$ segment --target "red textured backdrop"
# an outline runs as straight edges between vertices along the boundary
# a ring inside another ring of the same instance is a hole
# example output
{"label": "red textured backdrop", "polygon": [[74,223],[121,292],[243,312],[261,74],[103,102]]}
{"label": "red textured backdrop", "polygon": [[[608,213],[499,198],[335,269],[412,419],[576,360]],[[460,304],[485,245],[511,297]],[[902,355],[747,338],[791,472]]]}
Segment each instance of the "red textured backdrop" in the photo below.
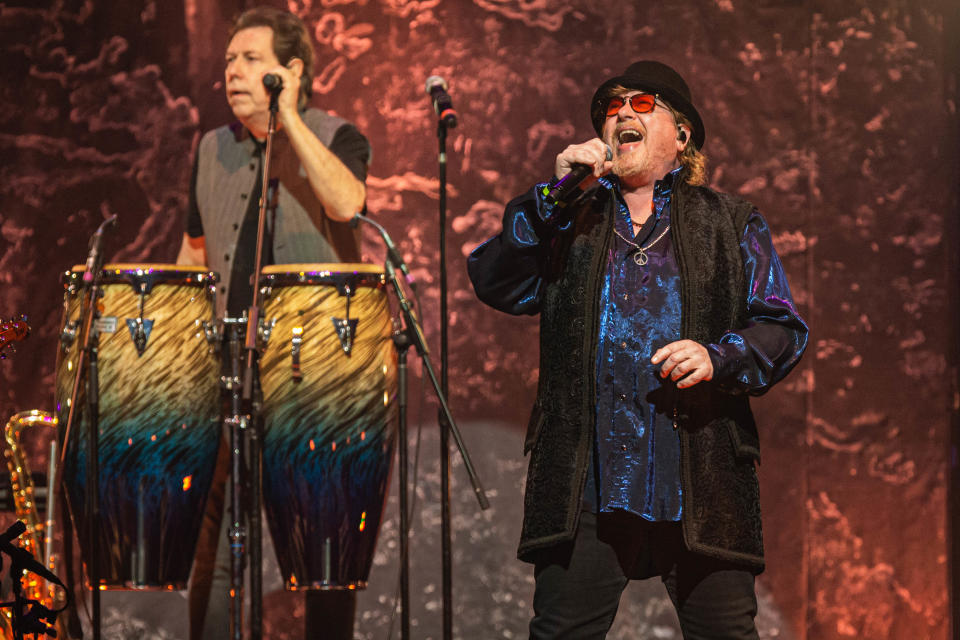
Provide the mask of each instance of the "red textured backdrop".
{"label": "red textured backdrop", "polygon": [[[314,31],[318,54],[314,104],[354,121],[373,143],[374,157],[368,182],[370,213],[387,226],[420,281],[429,340],[438,347],[436,126],[422,85],[429,74],[446,77],[462,120],[449,139],[449,257],[451,317],[450,381],[454,411],[465,423],[490,485],[499,485],[493,512],[478,520],[471,499],[458,498],[456,600],[458,638],[523,637],[530,590],[527,568],[513,559],[523,461],[519,443],[536,378],[536,321],[500,315],[475,301],[465,275],[464,254],[497,229],[505,201],[549,174],[557,151],[593,135],[585,106],[597,84],[636,59],[654,57],[671,63],[687,77],[705,122],[713,186],[752,199],[768,217],[800,307],[812,329],[811,346],[797,371],[758,404],[764,456],[761,474],[769,571],[761,577],[761,635],[782,638],[947,638],[950,633],[949,447],[957,377],[958,118],[956,114],[959,13],[953,1],[687,0],[661,4],[583,0],[292,0],[279,4],[301,15]],[[0,315],[28,314],[34,333],[0,368],[0,419],[27,408],[51,409],[54,359],[61,318],[58,273],[84,259],[87,239],[106,214],[119,213],[121,223],[108,239],[109,261],[172,262],[182,232],[191,154],[201,132],[228,121],[220,80],[226,27],[243,0],[23,0],[0,3]],[[385,638],[395,577],[395,543],[382,540],[377,563],[382,596],[361,599],[357,637]],[[268,597],[269,637],[298,637],[289,620],[302,615],[288,595]],[[416,610],[421,631],[436,634],[435,580],[421,575]],[[643,604],[622,611],[635,630],[649,624],[676,638],[675,624]],[[430,472],[424,478],[423,522],[435,520]],[[145,623],[142,637],[178,637],[176,631]],[[124,600],[115,618],[133,620],[135,606]],[[371,240],[366,255],[377,263],[383,254]],[[469,493],[455,463],[456,491]],[[633,637],[623,621],[610,636]]]}

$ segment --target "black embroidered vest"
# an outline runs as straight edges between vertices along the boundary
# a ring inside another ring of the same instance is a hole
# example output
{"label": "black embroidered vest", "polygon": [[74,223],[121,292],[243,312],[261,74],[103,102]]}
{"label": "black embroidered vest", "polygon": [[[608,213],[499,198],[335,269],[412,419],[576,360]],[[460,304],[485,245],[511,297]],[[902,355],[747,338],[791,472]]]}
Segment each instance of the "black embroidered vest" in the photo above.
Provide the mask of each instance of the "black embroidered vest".
{"label": "black embroidered vest", "polygon": [[[541,350],[538,392],[524,448],[531,453],[525,496],[525,514],[518,556],[527,560],[531,551],[572,540],[577,525],[588,459],[592,451],[595,417],[596,357],[600,292],[604,258],[613,233],[614,198],[611,191],[600,189],[574,206],[572,228],[557,237],[547,264],[540,330]],[[758,487],[754,464],[760,458],[757,432],[746,396],[727,395],[708,382],[680,392],[677,414],[680,427],[684,538],[690,551],[733,562],[758,573],[764,569]],[[671,234],[681,275],[682,336],[703,343],[716,342],[726,331],[744,326],[746,315],[745,277],[739,242],[753,205],[734,197],[684,183],[676,186],[671,205]]]}

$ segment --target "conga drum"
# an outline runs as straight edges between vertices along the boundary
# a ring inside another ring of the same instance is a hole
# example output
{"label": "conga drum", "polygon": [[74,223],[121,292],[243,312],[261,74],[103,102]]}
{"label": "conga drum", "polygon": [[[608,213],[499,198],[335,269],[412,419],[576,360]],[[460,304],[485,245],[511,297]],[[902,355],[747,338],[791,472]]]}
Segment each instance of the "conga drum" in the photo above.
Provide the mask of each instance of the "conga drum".
{"label": "conga drum", "polygon": [[260,360],[260,379],[263,401],[263,501],[281,572],[287,589],[349,589],[366,587],[385,503],[395,434],[396,359],[383,270],[366,264],[291,264],[266,267],[262,273],[264,346]]}
{"label": "conga drum", "polygon": [[[104,266],[100,301],[98,368],[99,391],[98,442],[100,522],[95,523],[99,544],[100,589],[184,589],[188,580],[219,444],[219,354],[211,343],[216,276],[202,268],[160,264],[117,264]],[[66,448],[63,475],[67,498],[85,562],[89,565],[90,542],[87,497],[88,423],[84,382]],[[65,428],[78,360],[84,291],[82,286],[83,266],[64,273],[64,321],[56,373],[56,407],[61,431]]]}

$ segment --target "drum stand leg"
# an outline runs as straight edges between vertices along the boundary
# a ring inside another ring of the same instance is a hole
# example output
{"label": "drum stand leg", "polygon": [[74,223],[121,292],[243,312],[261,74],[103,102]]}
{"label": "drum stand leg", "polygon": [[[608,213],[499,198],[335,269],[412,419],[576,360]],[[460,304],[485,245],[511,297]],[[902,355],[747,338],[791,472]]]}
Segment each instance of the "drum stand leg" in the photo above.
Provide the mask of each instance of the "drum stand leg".
{"label": "drum stand leg", "polygon": [[248,522],[250,533],[247,546],[251,569],[250,578],[251,605],[250,618],[250,640],[260,640],[262,633],[262,512],[262,476],[261,435],[262,423],[258,421],[260,414],[256,400],[252,407],[252,418],[246,431],[248,447],[250,479],[248,487]]}
{"label": "drum stand leg", "polygon": [[243,439],[246,428],[246,420],[243,416],[235,415],[225,419],[230,431],[231,462],[230,487],[231,492],[230,515],[230,525],[228,533],[228,541],[230,545],[230,638],[234,640],[243,640],[243,606],[246,540],[246,532],[244,524],[242,479],[243,475]]}
{"label": "drum stand leg", "polygon": [[246,537],[244,505],[244,497],[247,492],[244,483],[245,462],[244,458],[246,433],[248,429],[248,420],[241,410],[240,367],[240,340],[237,326],[231,326],[230,352],[231,375],[224,381],[230,391],[232,415],[224,420],[230,431],[229,440],[231,461],[230,484],[230,526],[228,532],[228,541],[230,545],[230,626],[229,637],[233,640],[243,640],[244,575],[245,571]]}

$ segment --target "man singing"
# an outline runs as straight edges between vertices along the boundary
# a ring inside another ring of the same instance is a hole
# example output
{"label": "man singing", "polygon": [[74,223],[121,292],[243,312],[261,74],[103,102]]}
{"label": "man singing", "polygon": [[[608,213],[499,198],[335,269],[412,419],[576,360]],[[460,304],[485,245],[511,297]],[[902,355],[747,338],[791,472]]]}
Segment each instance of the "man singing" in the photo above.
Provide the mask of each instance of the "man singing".
{"label": "man singing", "polygon": [[[313,49],[310,34],[301,20],[289,12],[263,7],[246,11],[233,24],[225,57],[224,77],[227,100],[237,121],[206,133],[199,144],[192,177],[187,225],[177,260],[179,264],[205,265],[220,275],[217,297],[217,317],[240,318],[253,301],[251,278],[255,260],[264,145],[268,130],[270,95],[263,84],[265,74],[275,74],[283,84],[278,97],[277,130],[273,141],[270,178],[276,180],[276,193],[269,193],[263,264],[360,262],[359,232],[345,222],[364,208],[366,171],[370,158],[369,142],[352,124],[306,105],[312,93]],[[228,449],[223,441],[190,587],[191,639],[227,637],[229,604],[229,554],[224,489],[228,466]],[[355,591],[311,593],[307,596],[307,637],[352,638]]]}
{"label": "man singing", "polygon": [[[676,609],[685,638],[757,638],[754,576],[764,569],[758,484],[759,440],[747,397],[764,393],[796,366],[807,343],[807,327],[797,313],[765,220],[752,204],[705,187],[704,127],[686,82],[669,65],[641,60],[599,86],[589,108],[597,138],[567,147],[556,159],[553,182],[539,185],[507,204],[501,233],[474,249],[467,266],[479,299],[510,314],[540,314],[540,362],[538,392],[524,447],[530,454],[519,557],[535,565],[536,585],[530,638],[605,638],[628,580],[660,576]],[[556,202],[552,187],[578,164],[592,168],[592,175],[567,199]]]}

